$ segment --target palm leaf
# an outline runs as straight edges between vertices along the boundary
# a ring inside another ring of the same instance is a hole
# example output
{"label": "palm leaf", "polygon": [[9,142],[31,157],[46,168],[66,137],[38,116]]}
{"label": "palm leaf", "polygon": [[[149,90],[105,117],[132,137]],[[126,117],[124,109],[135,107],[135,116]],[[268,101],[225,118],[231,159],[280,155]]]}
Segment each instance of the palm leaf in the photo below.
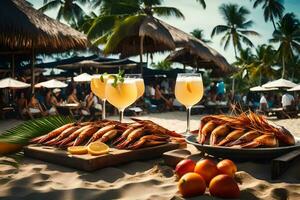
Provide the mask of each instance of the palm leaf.
{"label": "palm leaf", "polygon": [[175,17],[184,19],[184,16],[182,12],[178,9],[173,7],[159,6],[154,6],[156,7],[152,7],[153,12],[158,16],[163,17],[175,16]]}
{"label": "palm leaf", "polygon": [[3,142],[17,144],[26,144],[28,143],[30,139],[43,135],[55,129],[60,127],[65,124],[70,123],[74,121],[75,120],[70,117],[58,116],[52,116],[48,117],[42,118],[27,121],[13,128],[6,131],[2,134],[0,136],[0,142]]}
{"label": "palm leaf", "polygon": [[206,8],[206,4],[205,0],[195,0],[200,3],[205,10]]}
{"label": "palm leaf", "polygon": [[46,4],[45,4],[40,8],[38,9],[42,12],[48,11],[54,9],[55,9],[61,5],[61,2],[58,0],[52,0],[54,1],[50,1],[48,2],[47,0]]}

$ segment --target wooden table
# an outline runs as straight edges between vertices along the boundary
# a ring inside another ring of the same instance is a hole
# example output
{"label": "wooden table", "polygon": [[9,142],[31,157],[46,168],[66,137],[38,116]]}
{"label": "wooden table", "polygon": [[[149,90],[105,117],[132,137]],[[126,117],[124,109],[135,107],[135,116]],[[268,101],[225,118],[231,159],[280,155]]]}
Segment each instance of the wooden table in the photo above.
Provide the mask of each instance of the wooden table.
{"label": "wooden table", "polygon": [[73,115],[72,110],[80,109],[81,107],[81,105],[76,103],[68,103],[64,104],[61,104],[57,105],[57,109],[60,114],[65,115]]}

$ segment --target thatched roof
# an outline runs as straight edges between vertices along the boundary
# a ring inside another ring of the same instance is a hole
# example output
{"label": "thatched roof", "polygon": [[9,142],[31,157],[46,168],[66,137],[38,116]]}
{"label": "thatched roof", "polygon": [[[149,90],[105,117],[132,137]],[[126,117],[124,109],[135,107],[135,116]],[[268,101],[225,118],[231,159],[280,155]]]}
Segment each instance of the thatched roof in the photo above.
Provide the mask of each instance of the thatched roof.
{"label": "thatched roof", "polygon": [[169,51],[175,49],[175,44],[172,37],[167,29],[161,24],[159,20],[153,17],[147,16],[141,16],[139,20],[132,26],[130,28],[126,27],[121,27],[121,31],[124,28],[124,34],[127,36],[124,38],[110,51],[107,53],[116,54],[121,53],[122,58],[140,54],[140,45],[141,37],[144,37],[143,48],[144,53],[148,52],[149,53]]}
{"label": "thatched roof", "polygon": [[36,52],[62,52],[71,49],[82,49],[87,47],[88,43],[86,36],[70,27],[59,22],[51,18],[36,10],[24,0],[1,0],[0,13],[0,51],[29,51],[34,48]]}
{"label": "thatched roof", "polygon": [[167,56],[165,60],[171,62],[175,62],[180,63],[184,65],[190,66],[195,68],[212,69],[212,75],[215,76],[220,76],[221,74],[228,73],[232,72],[234,70],[231,66],[230,68],[226,67],[221,67],[224,65],[218,65],[216,64],[212,61],[203,59],[202,54],[198,55],[190,52],[188,48],[183,48],[172,52]]}
{"label": "thatched roof", "polygon": [[176,45],[176,47],[183,47],[185,50],[177,53],[180,55],[181,54],[191,54],[192,57],[196,56],[199,63],[200,64],[203,60],[202,64],[206,63],[205,65],[212,63],[222,71],[225,72],[229,72],[227,73],[234,71],[234,69],[227,61],[224,57],[215,50],[202,41],[188,34],[183,31],[168,24],[162,21],[160,21],[168,30],[172,36]]}

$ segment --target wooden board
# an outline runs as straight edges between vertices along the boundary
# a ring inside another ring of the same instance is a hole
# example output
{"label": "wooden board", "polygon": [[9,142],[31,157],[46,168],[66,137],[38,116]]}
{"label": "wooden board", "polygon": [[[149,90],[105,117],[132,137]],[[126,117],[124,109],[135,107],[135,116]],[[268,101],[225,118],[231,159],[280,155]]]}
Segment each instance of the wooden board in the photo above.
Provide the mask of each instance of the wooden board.
{"label": "wooden board", "polygon": [[93,156],[88,154],[82,155],[70,155],[67,151],[58,149],[54,147],[43,146],[37,145],[30,145],[24,148],[24,152],[26,156],[57,164],[86,171],[92,171],[106,167],[114,166],[128,162],[138,160],[143,160],[150,159],[161,156],[165,152],[183,147],[177,143],[169,143],[167,144],[157,146],[144,148],[136,150],[122,150],[111,148],[109,154],[102,155],[98,156]]}
{"label": "wooden board", "polygon": [[272,173],[271,175],[272,179],[276,179],[282,175],[288,168],[290,166],[293,164],[295,164],[295,162],[300,160],[300,149],[298,149],[283,155],[277,158],[272,160],[272,164],[271,169],[272,169]]}

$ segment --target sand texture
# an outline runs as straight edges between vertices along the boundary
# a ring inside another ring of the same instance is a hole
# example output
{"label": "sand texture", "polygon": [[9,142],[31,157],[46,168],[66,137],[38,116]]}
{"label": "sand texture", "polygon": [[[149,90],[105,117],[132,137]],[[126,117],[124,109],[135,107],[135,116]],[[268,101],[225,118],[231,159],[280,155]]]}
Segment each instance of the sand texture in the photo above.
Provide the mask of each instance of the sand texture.
{"label": "sand texture", "polygon": [[[0,164],[0,199],[23,200],[60,200],[75,199],[82,200],[99,199],[103,200],[116,199],[153,199],[157,200],[164,199],[183,199],[177,192],[177,187],[176,178],[171,167],[164,165],[161,159],[133,162],[116,167],[105,168],[91,173],[81,171],[45,162],[24,157],[21,157],[18,166],[4,164]],[[238,164],[239,171],[237,177],[241,191],[241,199],[262,199],[266,200],[279,199],[284,199],[295,200],[300,199],[300,162],[296,163],[290,167],[286,173],[277,180],[270,180],[270,163],[243,162]],[[180,131],[184,131],[185,127],[185,113],[181,112],[173,112],[140,117],[143,119],[150,119],[172,130]],[[297,136],[300,136],[300,119],[286,120],[275,121],[280,125],[284,125]],[[192,116],[192,129],[196,129],[199,124],[199,116]],[[8,157],[0,157],[0,162],[6,161],[14,163],[15,159]],[[216,199],[209,196],[207,191],[206,195],[191,199]],[[1,121],[0,126],[2,130],[10,127],[5,122],[5,126]],[[189,146],[190,151],[196,151],[193,147]]]}

